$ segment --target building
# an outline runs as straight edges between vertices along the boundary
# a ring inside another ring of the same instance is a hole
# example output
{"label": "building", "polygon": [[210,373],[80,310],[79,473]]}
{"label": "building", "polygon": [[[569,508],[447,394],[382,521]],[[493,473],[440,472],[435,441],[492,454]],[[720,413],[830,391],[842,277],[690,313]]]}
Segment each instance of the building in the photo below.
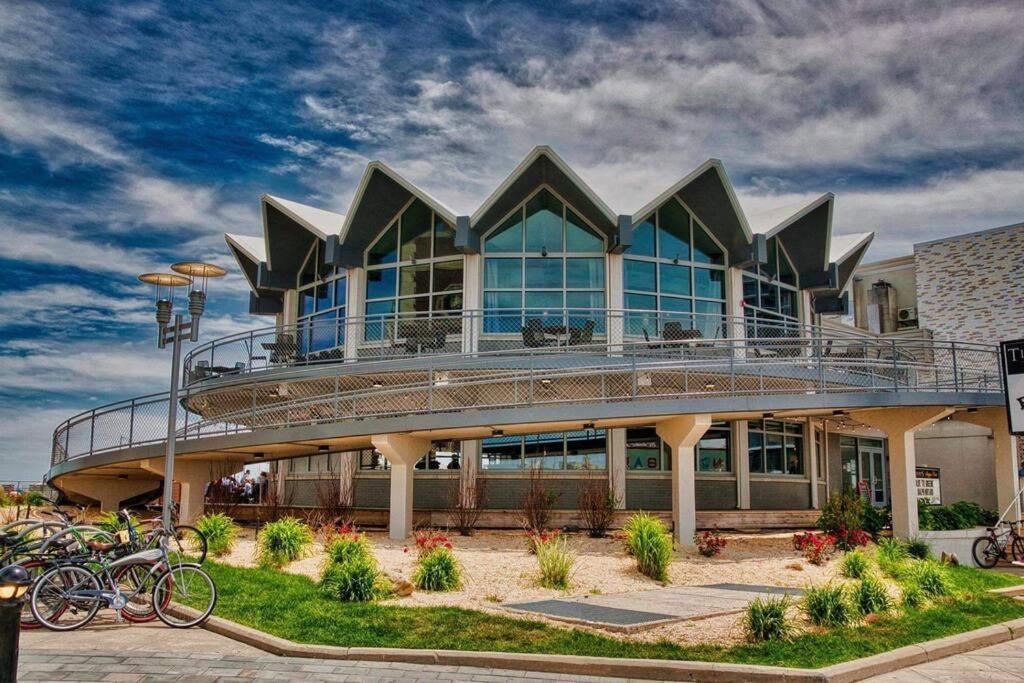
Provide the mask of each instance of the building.
{"label": "building", "polygon": [[[911,254],[859,266],[849,286],[854,308],[844,321],[887,338],[918,338],[986,344],[1024,336],[1024,222],[992,229],[915,244]],[[986,464],[994,460],[993,439],[988,429],[960,421],[943,420],[916,433],[918,464],[940,478],[942,503],[968,499],[990,509],[1002,509],[1009,502],[998,497],[994,470]],[[870,472],[858,465],[857,480],[870,478]],[[966,469],[961,466],[966,460],[987,466]],[[1024,446],[1024,440],[1018,439],[1018,447]]]}
{"label": "building", "polygon": [[[581,484],[607,480],[622,511],[644,509],[670,517],[678,539],[688,544],[697,526],[745,527],[810,524],[826,495],[851,478],[846,471],[849,458],[864,460],[872,501],[892,504],[897,534],[916,533],[915,432],[945,418],[984,426],[995,440],[992,468],[1002,498],[1015,495],[1017,480],[994,347],[872,333],[822,318],[844,310],[844,293],[870,244],[872,234],[832,235],[833,194],[755,217],[744,214],[721,161],[708,160],[680,179],[652,192],[643,207],[629,215],[616,213],[550,148],[538,147],[471,213],[457,213],[381,162],[370,163],[344,216],[268,195],[261,197],[262,236],[227,235],[227,242],[251,288],[250,313],[267,316],[268,328],[197,345],[184,361],[176,471],[185,518],[202,509],[204,482],[246,463],[274,461],[276,501],[315,507],[325,482],[354,504],[365,522],[387,523],[393,537],[405,537],[416,520],[440,524],[453,496],[467,501],[486,483],[483,524],[514,527],[524,494],[537,472],[556,497],[557,523],[573,523]],[[168,397],[154,396],[87,411],[57,428],[49,479],[63,491],[112,507],[159,484]]]}

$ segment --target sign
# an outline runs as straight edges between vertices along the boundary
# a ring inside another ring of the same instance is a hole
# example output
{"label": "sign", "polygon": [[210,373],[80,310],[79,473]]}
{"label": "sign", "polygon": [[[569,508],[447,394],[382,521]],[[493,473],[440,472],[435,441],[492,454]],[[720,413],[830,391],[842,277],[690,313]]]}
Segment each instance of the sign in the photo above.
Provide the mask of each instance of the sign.
{"label": "sign", "polygon": [[1009,430],[1011,434],[1018,436],[1024,436],[1024,340],[1015,340],[1000,342],[1000,355],[1008,415]]}
{"label": "sign", "polygon": [[916,467],[916,478],[917,498],[919,502],[924,502],[930,504],[937,505],[941,505],[940,468]]}

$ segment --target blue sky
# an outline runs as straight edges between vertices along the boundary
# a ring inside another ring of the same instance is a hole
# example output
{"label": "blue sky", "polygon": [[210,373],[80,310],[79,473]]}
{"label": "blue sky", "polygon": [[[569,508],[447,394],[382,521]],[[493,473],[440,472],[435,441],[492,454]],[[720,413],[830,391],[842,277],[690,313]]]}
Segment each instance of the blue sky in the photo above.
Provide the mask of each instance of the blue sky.
{"label": "blue sky", "polygon": [[[151,299],[133,276],[188,256],[231,265],[222,232],[259,233],[258,196],[265,191],[344,213],[365,163],[380,158],[462,213],[469,213],[535,144],[550,144],[620,213],[631,212],[709,156],[724,160],[748,213],[793,203],[827,190],[837,193],[836,232],[877,231],[873,259],[909,252],[914,242],[1024,220],[1024,7],[1019,3],[776,2],[710,3],[663,2],[477,3],[356,2],[336,3],[228,2],[34,3],[6,0],[0,20],[0,388],[0,478],[39,478],[47,468],[50,431],[65,417],[100,403],[162,390],[167,386],[167,353],[154,349]],[[204,339],[267,323],[247,316],[245,282],[235,273],[214,286]]]}

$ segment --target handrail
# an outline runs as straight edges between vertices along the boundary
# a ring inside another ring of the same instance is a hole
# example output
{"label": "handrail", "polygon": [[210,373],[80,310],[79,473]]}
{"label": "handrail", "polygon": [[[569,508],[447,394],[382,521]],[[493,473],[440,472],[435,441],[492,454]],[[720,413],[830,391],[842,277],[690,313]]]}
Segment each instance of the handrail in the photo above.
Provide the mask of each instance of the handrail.
{"label": "handrail", "polygon": [[[190,388],[182,392],[178,428],[181,439],[281,425],[264,417],[285,414],[290,425],[302,421],[297,411],[315,408],[335,420],[347,417],[487,407],[487,400],[461,404],[452,398],[455,389],[477,389],[490,385],[495,396],[512,390],[494,405],[522,405],[525,400],[543,404],[541,386],[574,390],[563,392],[565,401],[628,400],[661,396],[651,388],[653,376],[673,378],[672,395],[735,395],[848,391],[914,391],[999,393],[1002,389],[995,346],[928,340],[793,337],[782,339],[741,338],[579,345],[568,354],[564,347],[502,350],[432,356],[400,375],[412,379],[397,385],[392,378],[387,387],[371,387],[371,379],[393,371],[392,359],[360,364],[357,372],[326,374],[316,368],[299,369],[287,382],[303,389],[296,399],[269,393],[279,383],[244,376],[215,389]],[[168,393],[143,396],[90,409],[64,421],[54,433],[52,464],[96,453],[162,442],[166,428]],[[590,385],[596,380],[603,385],[599,394]],[[387,405],[388,400],[398,401],[402,406]],[[464,364],[450,362],[464,357]],[[693,386],[703,376],[704,384]]]}

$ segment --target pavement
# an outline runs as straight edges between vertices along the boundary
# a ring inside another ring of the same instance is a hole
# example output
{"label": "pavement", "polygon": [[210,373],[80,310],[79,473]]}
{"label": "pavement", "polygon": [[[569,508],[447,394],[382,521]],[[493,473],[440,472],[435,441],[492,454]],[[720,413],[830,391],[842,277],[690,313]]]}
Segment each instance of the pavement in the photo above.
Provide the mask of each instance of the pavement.
{"label": "pavement", "polygon": [[200,628],[172,629],[156,623],[130,626],[98,621],[71,634],[42,630],[22,631],[18,681],[118,681],[128,683],[175,681],[193,683],[229,683],[259,679],[282,681],[355,681],[371,683],[389,681],[442,683],[447,682],[496,683],[511,680],[521,683],[571,682],[624,683],[626,679],[526,672],[486,668],[364,661],[352,661],[278,657]]}
{"label": "pavement", "polygon": [[869,679],[873,683],[927,683],[944,682],[955,683],[981,681],[1024,681],[1024,640],[1017,639],[970,652],[910,667]]}

